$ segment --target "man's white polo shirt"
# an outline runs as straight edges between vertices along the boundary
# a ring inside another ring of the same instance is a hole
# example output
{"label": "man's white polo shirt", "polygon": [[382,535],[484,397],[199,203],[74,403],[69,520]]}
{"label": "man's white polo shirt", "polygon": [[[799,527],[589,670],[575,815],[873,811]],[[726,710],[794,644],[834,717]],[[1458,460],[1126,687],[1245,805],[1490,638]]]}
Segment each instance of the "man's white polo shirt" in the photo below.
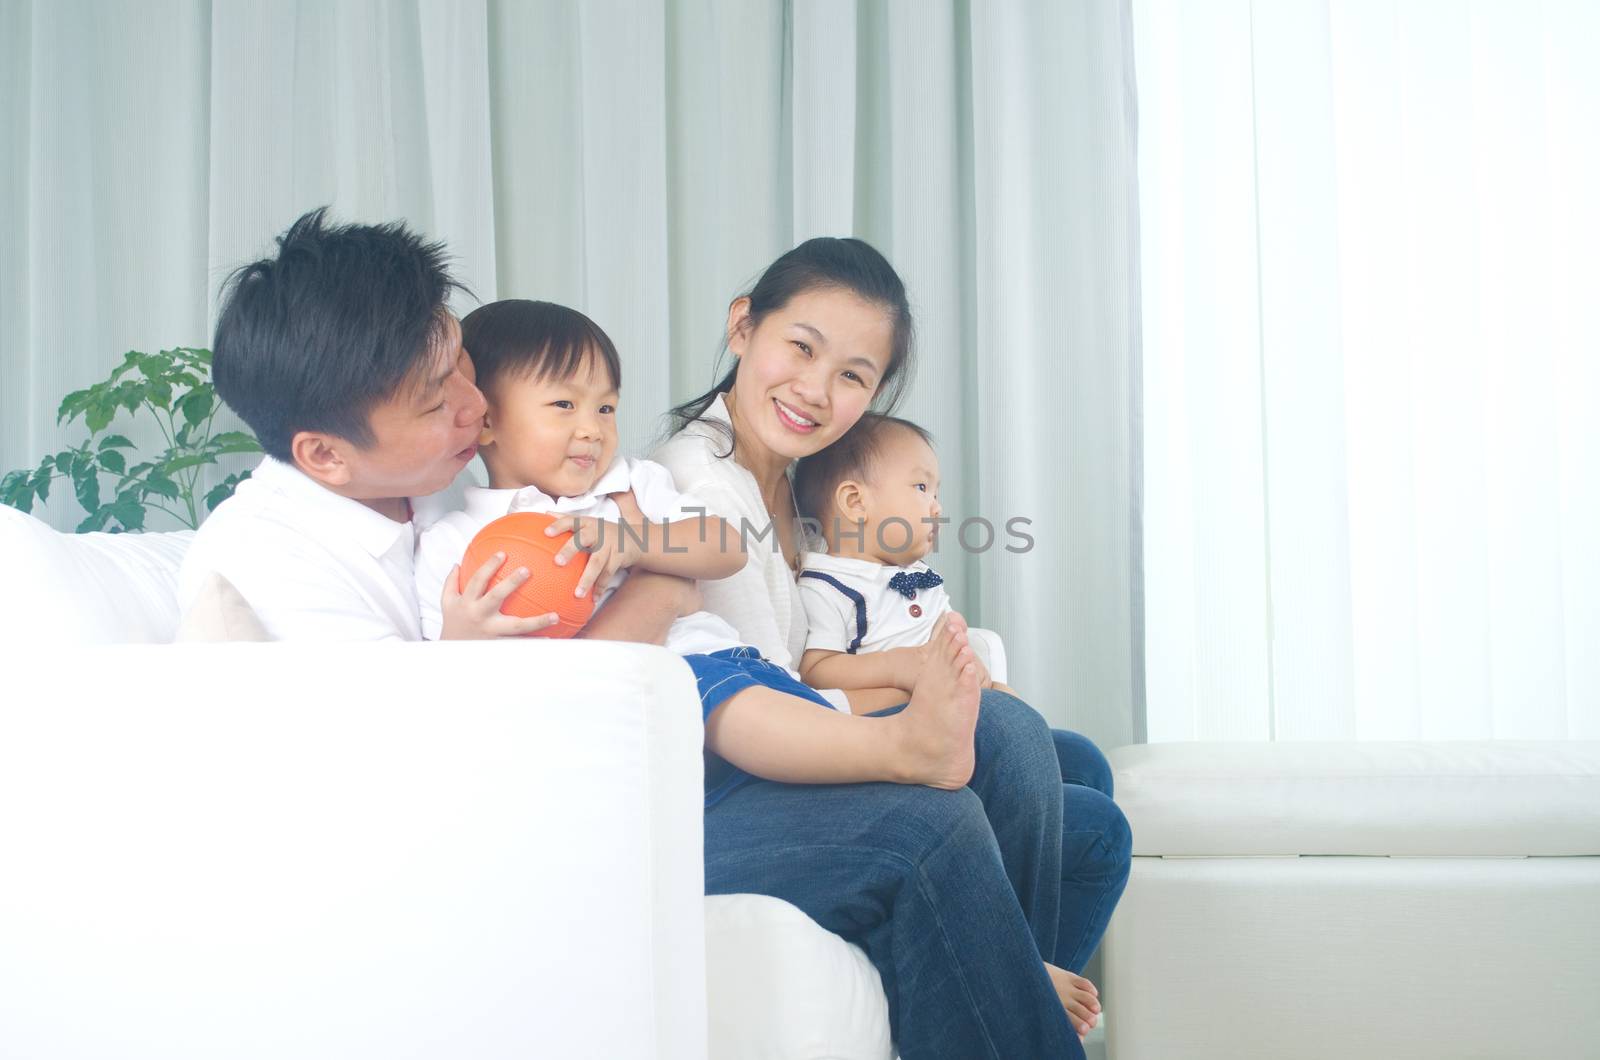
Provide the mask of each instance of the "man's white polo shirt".
{"label": "man's white polo shirt", "polygon": [[178,586],[180,605],[186,612],[209,572],[218,572],[239,590],[273,639],[343,641],[395,639],[420,640],[421,630],[414,575],[415,529],[412,522],[399,523],[358,502],[329,491],[292,466],[266,456],[252,474],[199,528],[181,567]]}

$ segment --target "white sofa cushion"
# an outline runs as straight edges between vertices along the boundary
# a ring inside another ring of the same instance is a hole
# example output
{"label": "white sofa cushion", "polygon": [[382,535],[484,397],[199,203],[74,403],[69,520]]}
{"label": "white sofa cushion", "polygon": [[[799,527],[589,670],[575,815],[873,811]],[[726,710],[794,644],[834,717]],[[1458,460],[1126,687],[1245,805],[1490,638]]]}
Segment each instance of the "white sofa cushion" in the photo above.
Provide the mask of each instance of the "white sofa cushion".
{"label": "white sofa cushion", "polygon": [[0,609],[0,643],[42,644],[63,641],[82,643],[165,642],[172,641],[179,623],[175,576],[193,532],[126,534],[63,534],[34,517],[0,505],[0,585],[6,586],[6,605]]}
{"label": "white sofa cushion", "polygon": [[62,645],[40,652],[42,665],[116,675],[113,686],[69,685],[46,701],[18,696],[0,701],[0,1056],[117,1058],[604,1057],[679,1060],[705,1056],[700,702],[689,667],[661,648],[611,642],[516,643]]}
{"label": "white sofa cushion", "polygon": [[190,607],[183,615],[175,638],[176,642],[262,642],[271,640],[263,624],[236,587],[219,573],[210,572],[202,583]]}
{"label": "white sofa cushion", "polygon": [[1555,856],[1600,854],[1600,742],[1459,741],[1455,742],[1176,743],[1122,747],[1111,753],[1116,797],[1132,826],[1135,856],[1369,855],[1420,856]]}
{"label": "white sofa cushion", "polygon": [[887,1060],[892,1055],[885,995],[877,971],[860,948],[823,929],[798,908],[777,898],[748,894],[706,897],[706,953],[710,1059],[718,1060]]}

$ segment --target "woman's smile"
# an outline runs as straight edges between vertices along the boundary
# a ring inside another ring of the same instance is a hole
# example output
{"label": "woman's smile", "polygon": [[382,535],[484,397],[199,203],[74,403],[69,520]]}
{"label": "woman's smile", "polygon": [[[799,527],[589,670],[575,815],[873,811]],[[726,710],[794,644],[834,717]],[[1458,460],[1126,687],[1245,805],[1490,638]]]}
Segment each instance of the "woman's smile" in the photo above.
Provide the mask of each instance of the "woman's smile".
{"label": "woman's smile", "polygon": [[817,429],[818,425],[817,421],[803,415],[791,406],[775,398],[773,401],[779,422],[790,430],[800,434],[808,434]]}

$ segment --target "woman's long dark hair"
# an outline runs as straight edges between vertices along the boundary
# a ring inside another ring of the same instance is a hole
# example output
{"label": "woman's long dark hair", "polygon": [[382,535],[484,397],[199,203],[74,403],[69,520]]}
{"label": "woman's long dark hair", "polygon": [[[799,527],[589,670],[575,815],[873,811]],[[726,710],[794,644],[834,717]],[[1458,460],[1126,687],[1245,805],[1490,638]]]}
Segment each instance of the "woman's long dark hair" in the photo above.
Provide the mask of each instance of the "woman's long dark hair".
{"label": "woman's long dark hair", "polygon": [[[871,245],[857,238],[818,237],[805,241],[773,261],[746,296],[750,301],[748,324],[753,331],[769,313],[784,307],[796,296],[814,290],[832,288],[846,290],[889,311],[893,322],[891,358],[873,400],[873,410],[888,414],[898,406],[911,382],[914,350],[913,321],[903,282],[888,261]],[[704,413],[718,395],[727,393],[733,387],[738,367],[737,361],[709,391],[668,410],[669,434],[677,433]],[[728,451],[720,456],[731,456],[733,441],[731,430],[726,430]]]}

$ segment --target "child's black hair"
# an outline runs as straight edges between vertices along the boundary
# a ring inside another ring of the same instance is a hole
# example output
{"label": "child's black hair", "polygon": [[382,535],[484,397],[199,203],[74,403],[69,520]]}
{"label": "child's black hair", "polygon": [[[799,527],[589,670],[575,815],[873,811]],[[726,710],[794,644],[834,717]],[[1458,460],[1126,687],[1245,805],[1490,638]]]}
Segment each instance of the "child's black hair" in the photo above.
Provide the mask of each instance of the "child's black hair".
{"label": "child's black hair", "polygon": [[897,417],[868,412],[837,441],[816,453],[800,459],[794,468],[793,491],[800,516],[825,526],[832,509],[834,495],[840,483],[868,475],[890,432],[899,429],[910,430],[931,447],[934,443],[931,433],[911,421]]}
{"label": "child's black hair", "polygon": [[443,243],[428,243],[398,222],[381,225],[327,225],[325,206],[301,216],[277,241],[277,254],[240,267],[226,280],[213,346],[212,374],[216,392],[253,431],[267,454],[291,462],[290,441],[301,431],[327,432],[364,447],[375,441],[369,422],[372,408],[426,377],[431,355],[447,328],[446,299],[459,285],[448,272]]}
{"label": "child's black hair", "polygon": [[[801,243],[776,259],[745,296],[750,300],[748,322],[753,329],[771,312],[782,309],[796,296],[814,290],[833,288],[851,292],[861,299],[884,308],[892,318],[891,357],[874,396],[874,405],[883,412],[893,412],[910,384],[914,359],[914,322],[903,281],[882,254],[865,241],[854,238],[817,237]],[[678,432],[702,415],[720,394],[726,394],[733,387],[738,367],[736,362],[708,392],[668,410],[669,433]],[[731,455],[733,442],[731,431],[724,430],[728,451],[724,456]]]}
{"label": "child's black hair", "polygon": [[474,365],[477,386],[489,396],[498,382],[506,378],[569,379],[591,354],[600,357],[615,389],[621,390],[621,364],[615,345],[603,330],[582,312],[559,304],[521,299],[507,299],[483,305],[462,319],[463,344]]}

